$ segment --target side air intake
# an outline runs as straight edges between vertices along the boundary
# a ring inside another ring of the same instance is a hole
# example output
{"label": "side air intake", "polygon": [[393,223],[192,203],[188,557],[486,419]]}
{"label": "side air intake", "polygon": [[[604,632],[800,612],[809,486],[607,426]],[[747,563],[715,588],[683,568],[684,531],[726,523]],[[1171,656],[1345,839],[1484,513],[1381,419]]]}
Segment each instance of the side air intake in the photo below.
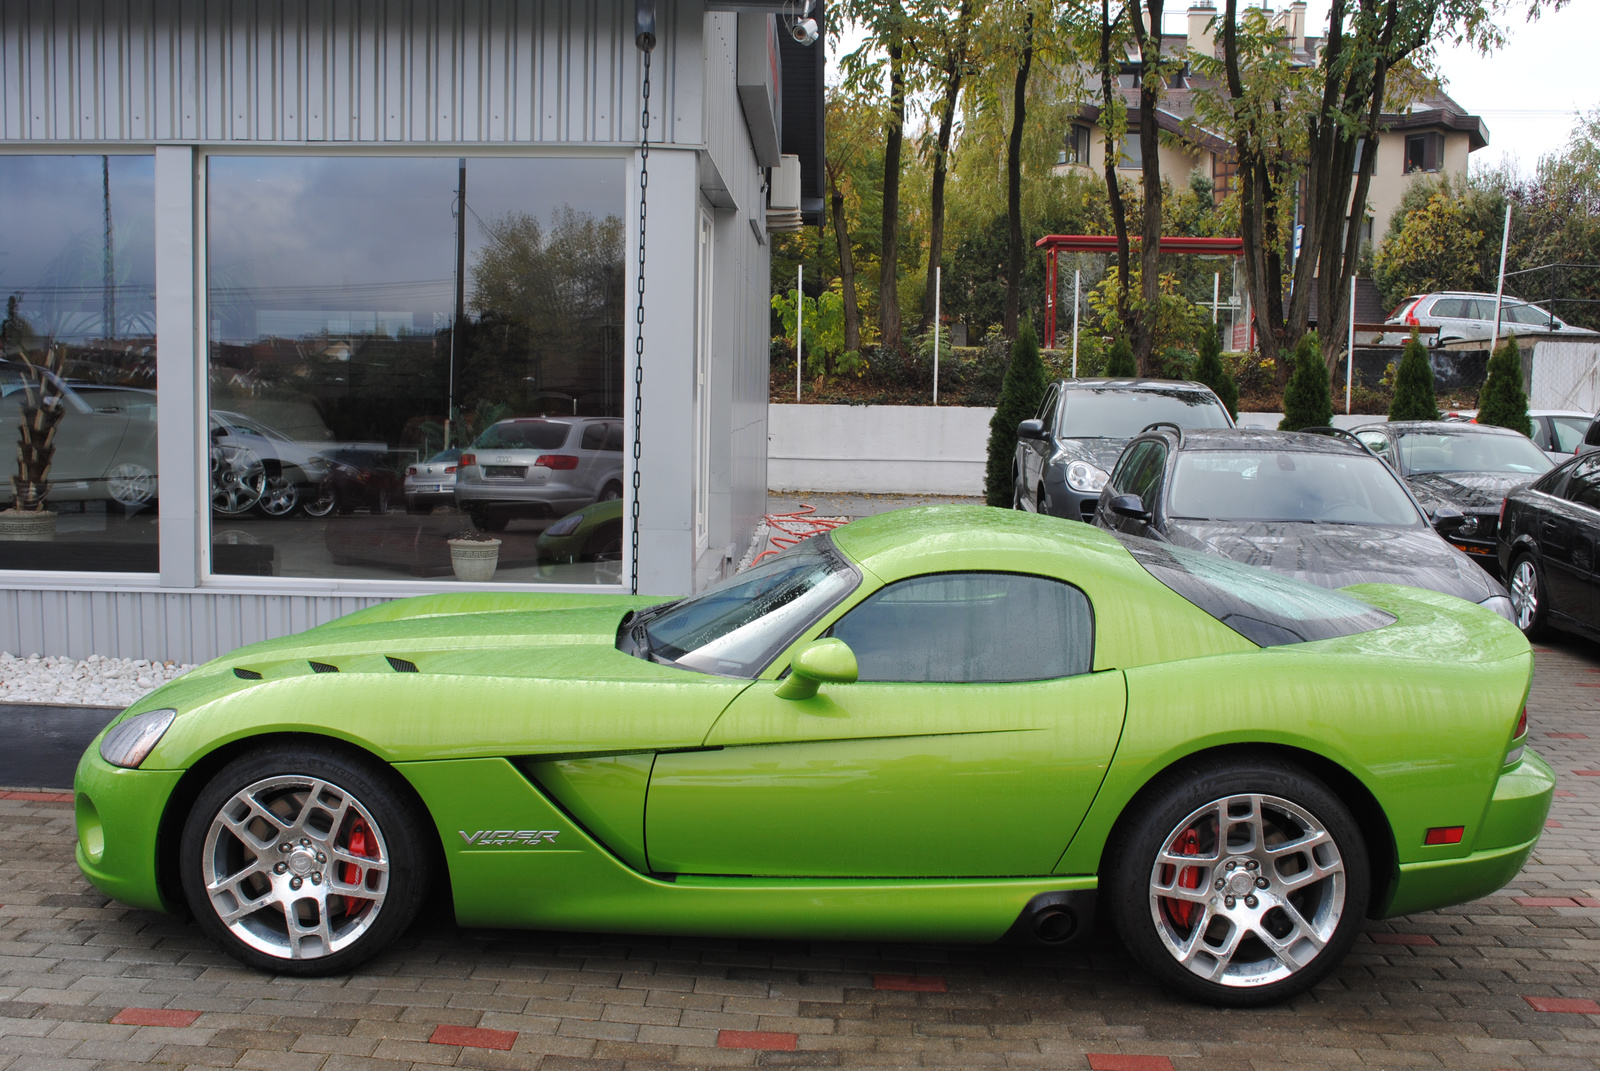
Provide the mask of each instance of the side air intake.
{"label": "side air intake", "polygon": [[339,672],[338,666],[316,661],[307,662],[315,673],[335,673]]}
{"label": "side air intake", "polygon": [[262,674],[256,671],[237,667],[233,667],[233,672],[236,677],[243,680],[258,680],[262,679]]}
{"label": "side air intake", "polygon": [[406,673],[414,673],[419,671],[415,663],[408,660],[397,658],[390,656],[385,656],[387,661],[395,672]]}

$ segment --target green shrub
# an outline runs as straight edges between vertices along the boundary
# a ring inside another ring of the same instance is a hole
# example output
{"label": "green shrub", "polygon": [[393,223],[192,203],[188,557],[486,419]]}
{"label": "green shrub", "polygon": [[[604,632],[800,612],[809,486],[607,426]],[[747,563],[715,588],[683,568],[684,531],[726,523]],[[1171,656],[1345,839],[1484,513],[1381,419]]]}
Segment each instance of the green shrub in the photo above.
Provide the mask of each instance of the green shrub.
{"label": "green shrub", "polygon": [[1528,401],[1522,385],[1522,372],[1519,348],[1514,337],[1508,337],[1495,351],[1489,362],[1487,380],[1479,396],[1477,423],[1508,428],[1531,436],[1532,427],[1528,414]]}
{"label": "green shrub", "polygon": [[1401,361],[1395,375],[1393,396],[1388,412],[1389,421],[1436,420],[1439,416],[1430,362],[1417,334],[1414,332],[1405,345]]}
{"label": "green shrub", "polygon": [[1193,378],[1212,389],[1228,410],[1237,419],[1239,393],[1237,385],[1222,365],[1220,327],[1214,324],[1206,324],[1200,329],[1198,341],[1198,356],[1192,372]]}
{"label": "green shrub", "polygon": [[1127,340],[1119,337],[1111,344],[1103,374],[1107,378],[1137,378],[1139,373],[1132,349]]}
{"label": "green shrub", "polygon": [[1298,430],[1308,427],[1331,425],[1332,413],[1329,372],[1323,361],[1316,331],[1311,331],[1302,337],[1295,349],[1293,357],[1293,370],[1284,391],[1284,416],[1279,425],[1280,430]]}
{"label": "green shrub", "polygon": [[1033,416],[1048,386],[1033,327],[1027,318],[1023,318],[1004,378],[995,412],[990,423],[985,484],[986,502],[990,506],[1011,507],[1014,493],[1012,474],[1018,441],[1017,425]]}

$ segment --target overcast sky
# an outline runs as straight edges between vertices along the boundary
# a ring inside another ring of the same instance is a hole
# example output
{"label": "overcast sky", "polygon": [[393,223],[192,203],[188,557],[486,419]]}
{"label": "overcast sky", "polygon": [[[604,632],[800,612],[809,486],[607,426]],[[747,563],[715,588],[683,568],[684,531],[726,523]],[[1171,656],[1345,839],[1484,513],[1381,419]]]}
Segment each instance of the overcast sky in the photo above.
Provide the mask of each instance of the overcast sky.
{"label": "overcast sky", "polygon": [[[1465,47],[1441,47],[1439,58],[1448,93],[1469,111],[1483,118],[1490,132],[1489,146],[1472,155],[1474,164],[1497,164],[1506,154],[1514,157],[1523,171],[1530,173],[1539,156],[1562,149],[1574,124],[1575,113],[1600,109],[1600,61],[1595,56],[1594,43],[1600,40],[1600,1],[1572,0],[1565,9],[1533,23],[1526,23],[1522,1],[1517,0],[1518,9],[1502,21],[1510,33],[1507,47],[1486,58]],[[1312,33],[1322,33],[1327,18],[1328,0],[1310,0],[1309,14]],[[1167,14],[1167,32],[1179,33],[1186,27],[1186,8],[1175,4]],[[856,46],[859,35],[846,30],[845,52]],[[1287,6],[1280,0],[1273,7]]]}

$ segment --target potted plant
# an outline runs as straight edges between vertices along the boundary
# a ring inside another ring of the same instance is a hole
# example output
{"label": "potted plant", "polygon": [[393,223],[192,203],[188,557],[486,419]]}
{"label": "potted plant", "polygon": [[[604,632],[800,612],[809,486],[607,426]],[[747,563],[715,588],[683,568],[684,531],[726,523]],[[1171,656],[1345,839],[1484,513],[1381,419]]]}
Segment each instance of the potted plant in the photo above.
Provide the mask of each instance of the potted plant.
{"label": "potted plant", "polygon": [[[55,435],[65,413],[64,400],[58,387],[65,353],[60,347],[49,346],[42,360],[34,361],[20,344],[16,351],[23,368],[24,387],[19,396],[21,412],[16,473],[11,479],[13,494],[11,507],[0,512],[0,539],[19,540],[47,540],[54,536],[56,515],[46,509],[51,464],[55,450]],[[4,335],[11,336],[16,332],[15,297],[9,299]]]}
{"label": "potted plant", "polygon": [[497,567],[501,539],[469,529],[457,533],[448,539],[453,570],[458,579],[466,582],[481,583],[492,579]]}

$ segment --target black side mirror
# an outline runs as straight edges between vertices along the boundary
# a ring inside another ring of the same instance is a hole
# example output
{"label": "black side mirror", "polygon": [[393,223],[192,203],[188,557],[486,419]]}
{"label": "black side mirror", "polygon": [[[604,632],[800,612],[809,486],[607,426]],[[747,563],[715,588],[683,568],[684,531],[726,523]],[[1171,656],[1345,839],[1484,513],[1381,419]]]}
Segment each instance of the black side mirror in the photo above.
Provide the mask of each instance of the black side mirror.
{"label": "black side mirror", "polygon": [[1460,510],[1452,506],[1444,505],[1435,509],[1429,517],[1435,529],[1441,533],[1458,526],[1465,518],[1465,514]]}
{"label": "black side mirror", "polygon": [[1018,438],[1024,440],[1043,440],[1045,436],[1043,421],[1036,419],[1029,419],[1020,422],[1017,429]]}
{"label": "black side mirror", "polygon": [[1132,494],[1123,494],[1112,497],[1108,503],[1108,508],[1114,513],[1120,516],[1143,521],[1148,521],[1152,515],[1144,506],[1140,497]]}

